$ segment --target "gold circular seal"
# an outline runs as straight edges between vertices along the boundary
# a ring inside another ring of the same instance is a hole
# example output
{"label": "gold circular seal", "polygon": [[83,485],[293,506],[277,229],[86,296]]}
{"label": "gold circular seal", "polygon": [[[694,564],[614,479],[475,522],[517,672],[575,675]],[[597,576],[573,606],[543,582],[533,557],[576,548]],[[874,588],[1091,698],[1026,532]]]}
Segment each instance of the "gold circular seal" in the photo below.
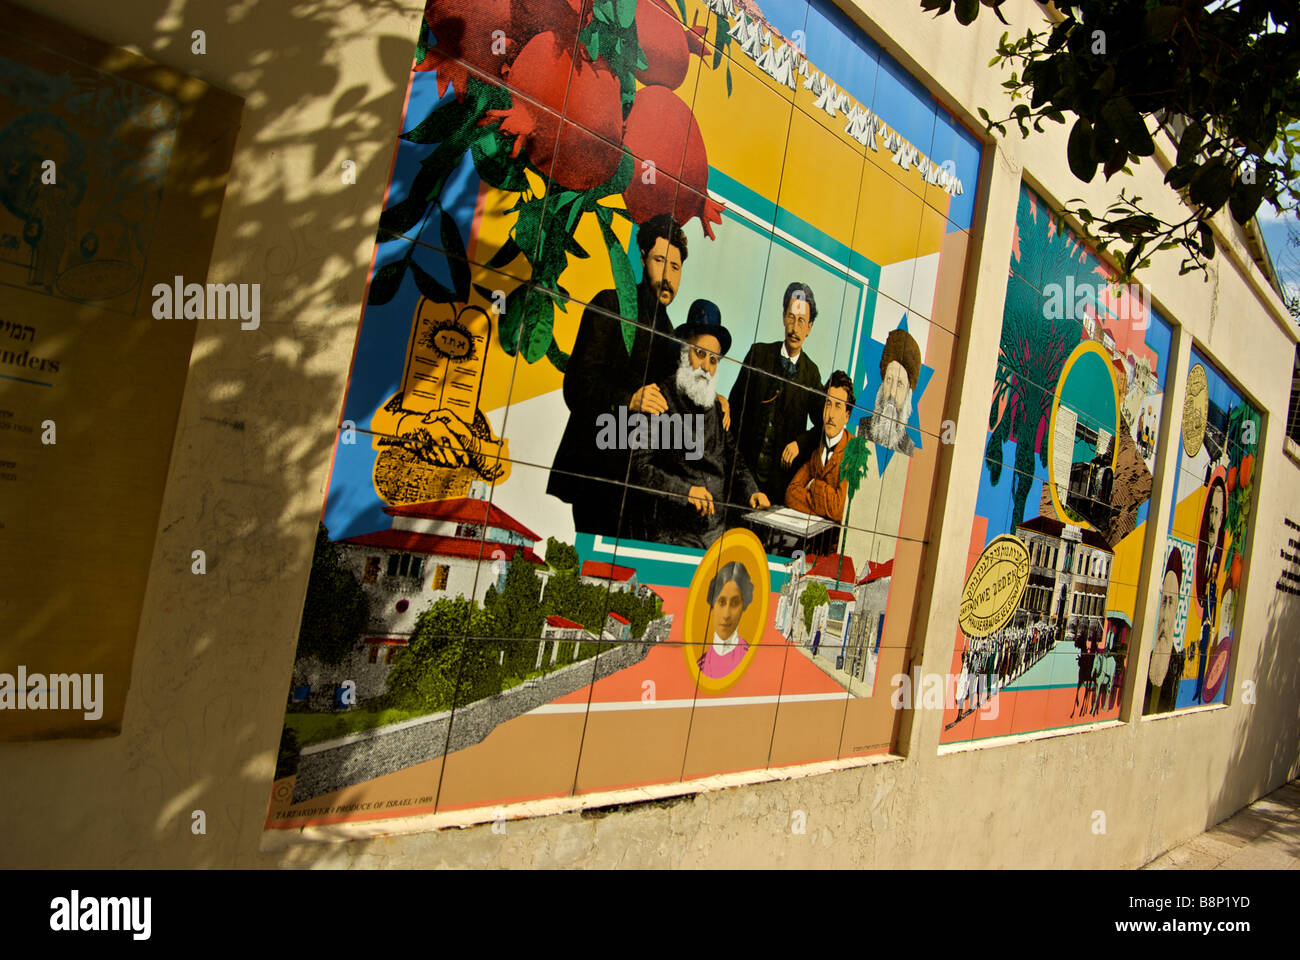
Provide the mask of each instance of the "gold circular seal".
{"label": "gold circular seal", "polygon": [[1029,575],[1030,558],[1028,550],[1018,538],[1012,535],[1001,535],[994,539],[980,556],[967,579],[962,595],[959,611],[959,626],[967,637],[977,639],[983,638],[999,630],[1011,620],[1027,587]]}
{"label": "gold circular seal", "polygon": [[1209,403],[1207,374],[1203,366],[1198,363],[1191,368],[1188,377],[1183,413],[1182,442],[1185,455],[1193,459],[1201,451],[1205,434]]}

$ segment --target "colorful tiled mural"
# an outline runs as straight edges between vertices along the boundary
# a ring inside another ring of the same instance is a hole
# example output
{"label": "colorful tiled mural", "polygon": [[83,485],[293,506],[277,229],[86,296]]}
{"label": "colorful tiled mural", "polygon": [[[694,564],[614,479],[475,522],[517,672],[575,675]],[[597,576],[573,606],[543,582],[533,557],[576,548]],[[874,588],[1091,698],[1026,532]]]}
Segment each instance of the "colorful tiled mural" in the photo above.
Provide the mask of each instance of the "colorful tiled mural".
{"label": "colorful tiled mural", "polygon": [[[980,145],[914,80],[826,0],[434,0],[424,12],[313,564],[268,827],[496,806],[514,802],[888,752],[900,715],[890,705],[889,678],[906,665],[978,182]],[[1144,517],[1139,428],[1079,434],[1094,457],[1119,451],[1112,469],[1133,501],[1074,525],[1134,556]],[[1118,346],[1154,425],[1164,347],[1155,326]],[[1093,353],[1071,355],[1082,334],[1043,347],[1071,361],[1064,408],[1082,425],[1105,412],[1079,402],[1098,382],[1100,338]],[[1025,486],[1012,475],[1031,468],[1035,442],[1020,426],[997,427],[995,450],[1028,442],[1030,459],[986,480],[990,499],[1025,505],[1042,485]],[[1079,510],[1071,461],[1060,494]],[[1026,261],[1054,245],[1025,233]],[[1111,420],[1128,415],[1128,392],[1119,393]],[[1007,509],[986,525],[1008,532]],[[1024,218],[1046,237],[1045,215]]]}
{"label": "colorful tiled mural", "polygon": [[1042,198],[1022,187],[1000,341],[995,392],[990,405],[988,438],[981,474],[943,734],[945,744],[1050,729],[1118,717],[1120,691],[1137,638],[1132,635],[1171,345],[1171,327],[1138,290],[1111,285],[1109,268],[1053,215]]}
{"label": "colorful tiled mural", "polygon": [[1160,598],[1143,708],[1147,715],[1224,701],[1234,646],[1236,611],[1243,605],[1245,554],[1259,473],[1257,450],[1263,427],[1261,414],[1193,347],[1187,382],[1173,506],[1170,513],[1168,548],[1158,571]]}

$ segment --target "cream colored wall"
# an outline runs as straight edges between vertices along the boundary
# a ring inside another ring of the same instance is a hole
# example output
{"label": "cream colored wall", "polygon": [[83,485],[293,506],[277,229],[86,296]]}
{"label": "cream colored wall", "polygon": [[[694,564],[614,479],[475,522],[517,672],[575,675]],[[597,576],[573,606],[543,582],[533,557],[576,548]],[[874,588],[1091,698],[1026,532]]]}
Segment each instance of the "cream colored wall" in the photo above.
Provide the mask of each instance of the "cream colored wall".
{"label": "cream colored wall", "polygon": [[[1181,327],[1170,408],[1178,411],[1191,336],[1269,412],[1233,704],[1146,722],[1132,717],[1132,691],[1144,685],[1146,650],[1134,658],[1121,723],[1086,732],[939,754],[940,713],[905,714],[899,745],[907,760],[715,792],[592,818],[573,813],[509,823],[502,835],[487,827],[262,851],[264,820],[312,544],[395,136],[420,7],[415,1],[292,5],[281,0],[235,3],[173,0],[161,15],[142,2],[42,1],[27,6],[235,92],[247,100],[209,280],[262,283],[263,320],[257,332],[223,321],[200,321],[159,528],[122,736],[108,741],[0,744],[0,821],[8,826],[4,866],[122,867],[423,866],[1138,866],[1266,792],[1300,767],[1300,606],[1275,592],[1285,512],[1299,516],[1300,468],[1282,453],[1294,340],[1280,305],[1229,230],[1209,282],[1177,277],[1178,255],[1158,260],[1145,277],[1162,311]],[[1045,137],[1005,139],[986,158],[963,334],[948,415],[958,423],[957,442],[941,459],[934,532],[916,625],[920,663],[930,673],[948,669],[983,446],[1021,176],[1059,203],[1080,195],[1102,207],[1111,195],[1105,184],[1079,185],[1065,166],[1065,127]],[[973,126],[976,106],[1002,106],[1001,75],[985,67],[1003,27],[986,14],[975,29],[921,15],[918,2],[868,0],[853,16]],[[1012,0],[1013,32],[1039,20],[1037,4]],[[1167,518],[1174,476],[1165,470],[1150,516]],[[1148,161],[1133,182],[1146,197],[1160,194],[1156,167]],[[190,574],[190,551],[207,550],[208,574]],[[356,185],[343,185],[338,166],[347,158],[357,165]],[[1155,522],[1147,556],[1163,551],[1164,524]],[[207,54],[189,53],[193,29],[206,30]],[[207,835],[192,835],[189,815],[206,811]],[[1177,442],[1180,422],[1163,428],[1164,455]],[[1259,685],[1254,706],[1240,702],[1246,678]],[[795,810],[807,814],[807,834],[790,831]],[[1094,810],[1106,813],[1106,834],[1093,834]],[[1153,616],[1154,596],[1136,626]]]}

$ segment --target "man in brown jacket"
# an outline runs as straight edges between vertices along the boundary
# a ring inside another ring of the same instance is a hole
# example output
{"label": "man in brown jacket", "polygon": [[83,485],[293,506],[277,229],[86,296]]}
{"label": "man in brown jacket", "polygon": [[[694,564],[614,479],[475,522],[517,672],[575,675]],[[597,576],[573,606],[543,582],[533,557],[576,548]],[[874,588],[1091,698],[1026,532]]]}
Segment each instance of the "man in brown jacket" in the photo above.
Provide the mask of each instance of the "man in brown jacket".
{"label": "man in brown jacket", "polygon": [[785,505],[800,512],[817,515],[838,523],[842,522],[848,491],[848,482],[840,478],[841,464],[850,437],[846,428],[855,400],[852,381],[844,371],[834,371],[824,389],[826,395],[822,415],[822,429],[816,447],[799,468],[790,482],[785,493]]}

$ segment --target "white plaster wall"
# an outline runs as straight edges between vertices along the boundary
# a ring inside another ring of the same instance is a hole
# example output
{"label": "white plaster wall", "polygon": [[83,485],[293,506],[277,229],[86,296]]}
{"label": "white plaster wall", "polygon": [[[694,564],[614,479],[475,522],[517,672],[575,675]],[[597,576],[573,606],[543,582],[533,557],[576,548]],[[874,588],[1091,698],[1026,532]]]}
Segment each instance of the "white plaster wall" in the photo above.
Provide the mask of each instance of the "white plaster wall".
{"label": "white plaster wall", "polygon": [[[1249,678],[1257,684],[1256,700],[1143,722],[1133,716],[1133,693],[1145,683],[1145,650],[1134,658],[1120,722],[1098,730],[938,755],[939,713],[905,714],[898,747],[907,760],[703,794],[692,800],[587,819],[572,813],[511,823],[504,836],[483,828],[262,851],[264,821],[301,609],[339,411],[421,5],[413,0],[323,6],[179,0],[168,5],[30,0],[28,6],[248,98],[209,279],[262,283],[263,320],[257,332],[219,321],[200,322],[161,516],[122,736],[103,741],[0,744],[0,821],[12,825],[0,862],[6,866],[120,867],[425,866],[1138,866],[1294,775],[1300,738],[1300,612],[1273,590],[1285,541],[1281,519],[1300,494],[1300,469],[1282,451],[1295,334],[1233,233],[1223,234],[1210,282],[1177,277],[1177,255],[1156,261],[1146,278],[1162,311],[1185,330],[1177,345],[1170,409],[1179,411],[1192,336],[1269,412],[1235,691]],[[1065,127],[1045,137],[1003,140],[988,152],[948,416],[957,422],[957,445],[943,449],[934,507],[937,515],[915,627],[914,658],[929,673],[948,669],[984,441],[1016,206],[1022,175],[1058,203],[1079,195],[1098,205],[1111,196],[1104,184],[1079,185],[1065,165]],[[866,0],[849,13],[973,126],[976,107],[1002,105],[1001,75],[985,66],[1003,27],[985,14],[974,29],[921,14],[918,2]],[[1166,451],[1151,516],[1166,517],[1174,474]],[[1008,2],[1013,33],[1041,20],[1036,3]],[[1160,195],[1156,165],[1144,162],[1134,185],[1148,198]],[[188,830],[192,809],[208,811],[208,835],[195,837]],[[189,574],[190,550],[208,550],[207,577]],[[345,158],[357,163],[356,185],[343,185],[337,171]],[[189,34],[207,31],[207,55],[189,53]],[[1165,544],[1157,523],[1147,544],[1148,562]],[[807,813],[806,835],[789,830],[795,808]],[[1177,420],[1162,425],[1165,450],[1179,437]],[[1154,612],[1154,595],[1137,618],[1135,637]],[[242,434],[204,417],[247,422]],[[1096,810],[1106,814],[1106,834],[1093,833]],[[234,532],[251,519],[258,534],[242,538]]]}

